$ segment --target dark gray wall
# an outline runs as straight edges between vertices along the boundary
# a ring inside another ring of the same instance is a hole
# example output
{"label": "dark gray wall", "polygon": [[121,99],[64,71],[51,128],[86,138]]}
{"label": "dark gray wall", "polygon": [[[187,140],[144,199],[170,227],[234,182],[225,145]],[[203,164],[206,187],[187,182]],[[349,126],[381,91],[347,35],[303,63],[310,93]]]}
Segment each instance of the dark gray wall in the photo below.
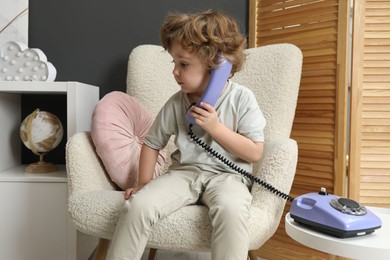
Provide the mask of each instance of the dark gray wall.
{"label": "dark gray wall", "polygon": [[135,46],[142,44],[159,44],[159,30],[164,17],[169,11],[179,11],[190,12],[204,10],[211,8],[219,9],[229,14],[238,20],[241,30],[246,34],[248,15],[248,1],[226,0],[142,0],[112,0],[108,1],[96,0],[34,0],[29,2],[29,48],[40,48],[57,69],[56,81],[78,81],[95,85],[100,87],[100,96],[114,90],[127,91],[125,87],[128,55]]}
{"label": "dark gray wall", "polygon": [[[189,12],[205,10],[211,8],[221,10],[236,18],[243,33],[247,33],[248,9],[248,0],[141,0],[30,0],[29,5],[29,48],[40,48],[46,55],[48,59],[57,69],[56,81],[77,81],[98,86],[100,87],[100,97],[114,90],[126,91],[126,77],[128,56],[133,48],[141,44],[159,44],[159,30],[165,15],[171,11]],[[48,95],[22,95],[22,120],[38,107],[42,110],[51,112],[58,116],[63,124],[66,137],[66,96]],[[65,150],[66,138],[63,139],[59,146],[44,157],[49,162],[64,164],[65,160]],[[29,163],[37,161],[37,157],[22,144],[22,163]]]}

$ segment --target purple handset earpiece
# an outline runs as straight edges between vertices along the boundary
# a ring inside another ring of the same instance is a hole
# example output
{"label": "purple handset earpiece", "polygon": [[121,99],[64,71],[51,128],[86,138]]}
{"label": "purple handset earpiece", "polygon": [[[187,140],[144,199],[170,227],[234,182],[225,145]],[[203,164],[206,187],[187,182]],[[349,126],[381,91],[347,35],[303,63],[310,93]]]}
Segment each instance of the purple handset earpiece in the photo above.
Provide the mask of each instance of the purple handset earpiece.
{"label": "purple handset earpiece", "polygon": [[[211,71],[210,78],[207,86],[205,91],[200,99],[196,104],[196,106],[201,107],[200,105],[201,101],[213,106],[215,105],[223,89],[227,80],[228,80],[232,68],[232,64],[227,60],[221,56],[221,61],[218,68]],[[195,124],[195,120],[187,111],[186,116],[187,120],[192,124]]]}

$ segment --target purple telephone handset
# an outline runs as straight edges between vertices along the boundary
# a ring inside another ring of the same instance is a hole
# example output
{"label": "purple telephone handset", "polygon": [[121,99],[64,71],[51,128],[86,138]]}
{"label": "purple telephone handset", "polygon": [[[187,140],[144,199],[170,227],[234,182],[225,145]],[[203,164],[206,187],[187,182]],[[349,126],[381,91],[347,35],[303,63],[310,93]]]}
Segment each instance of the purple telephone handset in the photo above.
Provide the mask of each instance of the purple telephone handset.
{"label": "purple telephone handset", "polygon": [[[206,89],[199,101],[196,104],[196,106],[201,107],[200,104],[202,101],[213,106],[215,105],[224,87],[226,82],[229,78],[232,67],[232,64],[227,60],[222,57],[222,60],[218,68],[212,70],[208,84]],[[186,112],[186,118],[190,123],[195,124],[195,119]]]}

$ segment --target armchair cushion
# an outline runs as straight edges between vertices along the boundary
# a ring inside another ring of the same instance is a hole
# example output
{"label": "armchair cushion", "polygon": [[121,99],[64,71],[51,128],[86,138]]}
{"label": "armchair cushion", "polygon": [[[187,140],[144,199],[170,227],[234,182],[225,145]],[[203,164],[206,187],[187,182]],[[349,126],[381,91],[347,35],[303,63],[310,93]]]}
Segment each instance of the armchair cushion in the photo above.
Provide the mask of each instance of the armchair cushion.
{"label": "armchair cushion", "polygon": [[[127,94],[119,91],[114,91],[105,95],[97,104],[92,117],[91,136],[96,148],[96,151],[103,163],[106,170],[112,181],[116,184],[123,190],[129,187],[133,187],[137,184],[138,178],[138,161],[144,137],[153,121],[151,116],[147,109],[134,98]],[[165,153],[161,151],[155,168],[154,177],[160,176],[165,160]]]}
{"label": "armchair cushion", "polygon": [[[70,180],[70,196],[68,202],[69,215],[78,229],[84,233],[94,235],[102,238],[111,239],[122,208],[124,203],[123,192],[116,191],[103,183],[104,179],[97,178],[103,171],[96,157],[92,141],[88,132],[80,132],[70,138],[67,144],[67,170]],[[198,205],[193,205],[181,208],[158,222],[153,228],[148,241],[148,247],[169,250],[207,250],[210,245],[212,229],[207,207]],[[264,152],[261,166],[255,174],[262,179],[283,191],[288,192],[293,179],[297,161],[297,142],[288,138],[278,138],[265,143]],[[249,223],[251,230],[251,241],[249,246],[251,250],[256,249],[272,236],[277,228],[284,209],[285,201],[262,187],[254,185],[252,189],[253,198]]]}

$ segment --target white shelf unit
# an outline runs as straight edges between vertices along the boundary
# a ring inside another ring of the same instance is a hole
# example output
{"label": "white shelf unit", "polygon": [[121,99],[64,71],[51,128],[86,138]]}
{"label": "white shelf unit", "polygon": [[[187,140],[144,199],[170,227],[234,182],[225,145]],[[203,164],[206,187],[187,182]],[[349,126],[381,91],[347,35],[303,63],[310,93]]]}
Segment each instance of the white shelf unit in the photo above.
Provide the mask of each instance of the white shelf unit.
{"label": "white shelf unit", "polygon": [[84,131],[90,131],[92,113],[96,104],[99,100],[99,87],[77,82],[14,82],[0,81],[0,120],[1,124],[0,137],[0,204],[2,208],[0,216],[0,244],[0,259],[7,259],[20,260],[24,259],[39,260],[65,259],[70,260],[80,259],[79,234],[67,217],[67,179],[65,165],[59,165],[59,172],[44,174],[31,174],[23,172],[26,165],[21,165],[21,143],[19,135],[19,130],[21,122],[21,94],[53,94],[66,95],[66,115],[67,139],[77,132]]}

